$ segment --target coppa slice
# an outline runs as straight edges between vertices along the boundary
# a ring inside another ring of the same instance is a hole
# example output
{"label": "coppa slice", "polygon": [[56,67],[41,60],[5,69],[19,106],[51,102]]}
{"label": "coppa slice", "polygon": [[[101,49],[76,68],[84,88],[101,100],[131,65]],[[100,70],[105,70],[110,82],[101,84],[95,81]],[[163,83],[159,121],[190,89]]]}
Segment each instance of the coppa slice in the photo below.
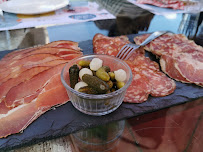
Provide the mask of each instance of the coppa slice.
{"label": "coppa slice", "polygon": [[[203,86],[203,47],[199,46],[194,43],[194,41],[189,40],[184,36],[185,35],[168,33],[154,40],[144,47],[147,50],[160,57],[160,63],[162,71],[167,74],[172,78],[173,78],[178,81],[180,81],[186,83],[194,83],[198,85]],[[134,41],[138,44],[139,44],[143,41],[146,36],[146,35],[142,36],[134,37]]]}
{"label": "coppa slice", "polygon": [[50,78],[56,74],[60,73],[62,69],[65,65],[66,64],[61,64],[54,67],[44,71],[34,76],[28,81],[23,82],[18,85],[15,86],[10,89],[6,95],[5,100],[6,105],[9,107],[14,107],[19,105],[19,99],[21,99],[30,95],[32,95],[36,93],[38,89],[44,88],[43,87]]}

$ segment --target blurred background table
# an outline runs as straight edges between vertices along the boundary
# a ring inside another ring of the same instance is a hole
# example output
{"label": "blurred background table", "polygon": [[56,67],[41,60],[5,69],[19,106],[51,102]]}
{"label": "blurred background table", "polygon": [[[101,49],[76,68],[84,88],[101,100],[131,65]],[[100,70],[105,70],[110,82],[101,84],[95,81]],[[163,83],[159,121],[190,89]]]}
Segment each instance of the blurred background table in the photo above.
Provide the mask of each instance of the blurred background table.
{"label": "blurred background table", "polygon": [[[50,140],[35,144],[28,145],[30,146],[9,150],[13,152],[36,152],[40,151],[55,152],[68,152],[91,151],[93,150],[113,152],[130,152],[141,151],[145,152],[152,151],[169,151],[167,152],[191,151],[200,152],[202,149],[203,135],[202,131],[203,127],[203,122],[202,118],[203,110],[203,97],[194,101],[165,109],[124,120],[113,122],[109,124],[86,130],[81,130],[77,133],[55,139]],[[71,9],[71,13],[76,10],[84,11],[82,14],[84,15],[86,9],[90,9],[94,4],[98,5],[97,10],[100,11],[104,9],[108,14],[103,18],[98,19],[88,18],[86,20],[75,22],[55,22],[55,24],[31,25],[28,27],[12,29],[13,24],[9,25],[4,23],[0,20],[0,51],[31,47],[33,46],[46,44],[53,41],[62,40],[70,40],[80,42],[88,40],[92,40],[93,36],[97,33],[101,33],[108,36],[116,36],[134,34],[140,34],[148,32],[152,32],[158,30],[168,30],[177,33],[185,34],[189,39],[193,40],[198,44],[203,46],[203,25],[202,21],[203,17],[203,12],[189,13],[173,13],[161,15],[156,15],[133,4],[125,0],[102,0],[78,1],[70,0]],[[18,22],[23,19],[28,18],[42,19],[42,15],[48,17],[57,13],[53,12],[41,15],[18,15],[4,12],[5,18],[13,17],[12,21]],[[69,9],[66,7],[61,10]]]}

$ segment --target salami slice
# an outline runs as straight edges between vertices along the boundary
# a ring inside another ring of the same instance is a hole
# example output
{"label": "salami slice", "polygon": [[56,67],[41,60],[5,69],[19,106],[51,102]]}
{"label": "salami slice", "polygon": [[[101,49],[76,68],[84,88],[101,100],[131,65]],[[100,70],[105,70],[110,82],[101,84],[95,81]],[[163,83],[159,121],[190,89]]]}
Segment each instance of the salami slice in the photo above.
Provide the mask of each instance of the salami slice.
{"label": "salami slice", "polygon": [[151,91],[151,85],[150,87],[149,82],[146,76],[142,74],[139,68],[135,67],[132,63],[128,62],[127,63],[130,67],[132,71],[133,77],[133,78],[132,82],[130,86],[127,90],[126,95],[124,99],[124,102],[135,103],[141,103],[147,100],[149,95]]}
{"label": "salami slice", "polygon": [[[126,95],[124,99],[124,102],[135,103],[141,103],[147,100],[149,95],[156,96],[165,96],[170,94],[174,92],[176,86],[174,81],[166,76],[164,73],[160,72],[160,70],[159,66],[156,62],[152,61],[147,57],[145,57],[145,53],[143,48],[139,48],[139,49],[135,51],[127,61],[125,61],[130,67],[132,71],[133,75],[133,79],[131,84],[130,86],[127,90]],[[98,54],[106,54],[114,56],[116,56],[120,49],[127,43],[129,43],[128,39],[124,36],[116,37],[112,37],[112,38],[104,36],[100,34],[96,34],[93,40],[93,42],[94,52]],[[137,39],[141,42],[143,40]],[[170,36],[168,39],[170,40]],[[145,38],[147,37],[146,35]]]}

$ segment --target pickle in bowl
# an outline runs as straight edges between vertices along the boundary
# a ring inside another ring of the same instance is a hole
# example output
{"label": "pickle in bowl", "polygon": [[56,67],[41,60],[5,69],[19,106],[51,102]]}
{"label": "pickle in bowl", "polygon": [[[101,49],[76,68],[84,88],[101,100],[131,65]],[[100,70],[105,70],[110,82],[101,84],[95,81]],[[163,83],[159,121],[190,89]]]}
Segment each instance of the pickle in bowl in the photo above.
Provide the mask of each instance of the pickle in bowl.
{"label": "pickle in bowl", "polygon": [[61,80],[63,84],[66,89],[71,102],[76,109],[86,114],[98,116],[104,115],[112,112],[118,108],[122,103],[127,89],[131,83],[132,79],[132,73],[130,67],[123,61],[119,59],[112,56],[106,55],[87,55],[85,56],[79,57],[72,60],[66,64],[61,73]]}

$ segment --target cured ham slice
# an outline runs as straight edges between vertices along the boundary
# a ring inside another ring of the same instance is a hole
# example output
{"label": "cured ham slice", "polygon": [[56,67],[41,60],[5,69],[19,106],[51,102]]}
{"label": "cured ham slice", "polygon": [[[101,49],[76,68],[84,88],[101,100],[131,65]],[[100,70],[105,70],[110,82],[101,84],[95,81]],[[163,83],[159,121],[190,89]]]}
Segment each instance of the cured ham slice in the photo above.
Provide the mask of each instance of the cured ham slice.
{"label": "cured ham slice", "polygon": [[[195,44],[194,41],[188,40],[184,35],[178,34],[174,34],[168,33],[154,40],[144,47],[144,49],[151,52],[159,57],[160,57],[160,63],[162,71],[172,78],[178,81],[180,81],[186,83],[194,83],[198,85],[203,86],[203,49],[202,47]],[[134,41],[138,44],[140,44],[148,35],[142,35],[144,36],[139,36],[134,38]]]}
{"label": "cured ham slice", "polygon": [[44,47],[51,47],[64,48],[77,50],[81,50],[82,49],[78,47],[78,43],[77,42],[62,40],[58,41],[55,41],[45,45]]}
{"label": "cured ham slice", "polygon": [[72,60],[74,58],[81,56],[83,54],[64,54],[66,55],[61,55],[62,58],[66,60]]}
{"label": "cured ham slice", "polygon": [[50,78],[56,74],[60,73],[62,69],[65,65],[66,64],[61,64],[59,65],[39,73],[27,81],[20,83],[17,85],[11,88],[6,95],[5,99],[4,99],[7,106],[10,107],[14,107],[19,105],[19,101],[21,103],[19,99],[23,99],[23,98],[33,94],[37,92],[37,90],[43,88],[46,84],[46,83]]}
{"label": "cured ham slice", "polygon": [[1,68],[0,81],[5,81],[0,84],[0,138],[7,137],[8,135],[18,133],[22,131],[35,120],[44,113],[49,110],[54,106],[59,106],[65,103],[69,100],[66,90],[62,84],[60,80],[60,74],[62,69],[68,61],[72,59],[81,55],[80,48],[78,47],[78,43],[70,41],[57,41],[50,44],[42,46],[13,52],[7,55],[0,61],[0,65],[5,67],[5,63],[10,66],[7,66],[8,73],[6,73],[6,70]]}
{"label": "cured ham slice", "polygon": [[[61,58],[54,55],[48,54],[34,54],[36,55],[31,55],[25,58],[24,58],[17,60],[11,60],[11,61],[7,63],[7,67],[9,68],[14,67],[20,65],[31,65],[37,63],[35,62],[39,63],[37,64],[47,62],[52,60],[61,59]],[[0,70],[3,72],[4,69],[4,72],[6,68]]]}
{"label": "cured ham slice", "polygon": [[21,73],[18,77],[14,78],[12,78],[8,80],[0,85],[0,101],[5,97],[8,92],[12,87],[16,86],[22,82],[26,81],[33,77],[35,75],[36,75],[41,72],[50,68],[51,67],[35,67],[33,68],[32,68]]}
{"label": "cured ham slice", "polygon": [[[65,54],[81,54],[83,53],[79,50],[70,49],[64,48],[55,48],[47,47],[49,48],[43,47],[42,48],[38,48],[37,50],[37,48],[30,50],[32,51],[28,50],[28,52],[21,53],[13,57],[11,61],[13,62],[15,61],[19,61],[17,60],[22,59],[29,56],[37,54],[50,54],[59,56]],[[1,60],[0,65],[3,65],[3,63],[8,64],[8,63],[7,59],[6,61],[2,61]]]}
{"label": "cured ham slice", "polygon": [[[176,85],[174,81],[161,72],[160,71],[159,66],[156,62],[152,61],[147,57],[145,57],[145,54],[143,48],[140,48],[140,49],[133,53],[131,57],[126,61],[125,61],[130,67],[132,71],[133,75],[133,79],[132,83],[128,89],[126,95],[124,99],[124,102],[136,103],[141,103],[147,100],[149,95],[154,96],[165,96],[170,94],[174,92]],[[121,48],[127,43],[129,43],[129,42],[126,36],[111,38],[100,34],[96,34],[93,40],[94,52],[98,54],[106,54],[116,56],[120,49]]]}
{"label": "cured ham slice", "polygon": [[47,111],[50,110],[51,107],[61,105],[65,103],[69,100],[66,90],[63,86],[61,82],[59,84],[60,79],[60,75],[58,74],[51,78],[43,90],[38,96],[37,98],[26,104],[23,104],[11,110],[6,114],[1,114],[0,117],[0,138],[8,136],[8,135],[18,133],[22,131],[30,124],[40,116]]}
{"label": "cured ham slice", "polygon": [[42,63],[41,64],[37,62],[35,63],[37,64],[33,64],[27,65],[26,64],[19,66],[17,66],[13,68],[9,69],[1,74],[2,79],[1,77],[0,79],[0,84],[4,82],[5,82],[11,78],[15,78],[16,77],[23,72],[34,67],[40,66],[41,67],[50,67],[60,64],[69,62],[67,60],[57,59],[58,60],[53,60],[48,62]]}
{"label": "cured ham slice", "polygon": [[58,48],[62,48],[71,49],[79,51],[82,50],[78,47],[78,43],[77,42],[63,40],[59,41],[55,41],[48,44],[37,47],[24,49],[14,51],[8,54],[0,61],[0,66],[2,61],[6,61],[10,60],[19,55],[21,56],[22,54],[34,51],[35,50],[40,48],[47,47],[52,48],[50,47]]}
{"label": "cured ham slice", "polygon": [[6,106],[4,101],[3,100],[0,104],[0,115],[3,114],[9,113],[7,112],[12,108],[9,108]]}

